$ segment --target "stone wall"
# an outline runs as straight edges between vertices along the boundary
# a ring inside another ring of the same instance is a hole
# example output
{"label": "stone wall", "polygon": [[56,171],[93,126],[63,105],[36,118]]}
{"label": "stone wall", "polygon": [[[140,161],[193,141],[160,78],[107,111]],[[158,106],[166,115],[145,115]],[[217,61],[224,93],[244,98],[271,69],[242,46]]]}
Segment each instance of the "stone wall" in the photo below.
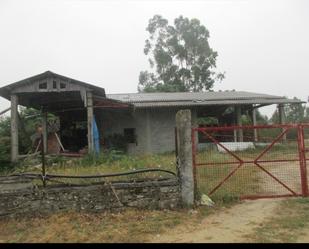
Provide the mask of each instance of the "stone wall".
{"label": "stone wall", "polygon": [[26,188],[19,187],[15,188],[0,188],[0,216],[15,216],[29,214],[44,214],[53,213],[62,210],[72,210],[79,211],[96,212],[104,210],[115,210],[127,207],[132,207],[148,209],[173,209],[180,205],[179,185],[177,179],[165,179],[167,180],[154,181],[118,183],[74,187],[64,186],[52,186],[44,188],[40,188],[34,185],[30,186],[28,184]]}

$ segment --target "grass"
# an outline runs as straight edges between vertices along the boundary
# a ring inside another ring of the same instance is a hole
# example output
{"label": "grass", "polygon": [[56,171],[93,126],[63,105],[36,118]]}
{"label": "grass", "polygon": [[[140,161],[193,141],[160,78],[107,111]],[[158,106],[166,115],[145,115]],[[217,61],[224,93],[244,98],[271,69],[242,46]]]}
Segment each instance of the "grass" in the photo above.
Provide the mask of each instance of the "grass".
{"label": "grass", "polygon": [[194,226],[207,216],[213,213],[221,207],[214,208],[200,207],[194,213],[184,209],[178,210],[165,210],[157,211],[130,209],[117,213],[111,213],[109,212],[97,214],[91,213],[91,214],[71,212],[61,213],[43,217],[28,218],[26,217],[15,219],[0,219],[0,242],[5,243],[26,242],[48,242],[53,243],[57,242],[64,243],[69,242],[84,243],[105,242],[109,243],[122,242],[132,243],[133,242],[146,242],[151,241],[154,237],[167,232],[172,229],[176,229],[178,225]]}
{"label": "grass", "polygon": [[[80,175],[92,175],[114,173],[150,168],[164,169],[176,172],[175,153],[166,153],[158,155],[142,155],[130,156],[113,151],[107,153],[103,153],[98,156],[93,156],[89,155],[79,159],[66,159],[62,157],[54,157],[48,158],[46,170],[47,174]],[[223,153],[213,149],[208,149],[197,153],[196,160],[197,163],[224,163],[219,165],[198,166],[196,167],[198,197],[202,194],[209,194],[228,174],[238,166],[237,161],[234,157],[227,153]],[[213,200],[226,202],[237,201],[241,195],[253,195],[263,191],[260,187],[262,180],[260,176],[261,170],[252,164],[245,163],[225,182],[210,196]],[[277,144],[261,158],[264,160],[269,159],[284,158],[291,159],[297,156],[295,149],[297,145],[293,142],[289,142],[284,144]],[[162,172],[149,172],[145,173],[105,178],[104,181],[116,181],[145,179],[149,178],[154,179],[169,177],[172,175]],[[265,148],[265,146],[256,146],[256,148],[233,152],[244,160],[254,160]],[[101,182],[103,178],[85,179],[58,179],[55,180],[69,184],[85,184]],[[37,167],[29,166],[21,166],[16,169],[14,173],[23,172],[32,172],[41,173],[41,168],[39,163]],[[48,181],[48,185],[59,184],[56,182]],[[268,168],[273,166],[270,164],[263,164]],[[36,184],[43,184],[39,179]],[[236,164],[229,163],[236,162]]]}
{"label": "grass", "polygon": [[292,199],[284,200],[279,206],[273,217],[269,219],[260,226],[255,229],[254,233],[248,236],[248,240],[252,242],[267,243],[271,243],[275,242],[282,243],[290,243],[297,242],[299,237],[305,235],[303,232],[306,228],[309,232],[309,211],[308,213],[309,205],[309,198],[294,198]]}
{"label": "grass", "polygon": [[[95,175],[133,171],[141,169],[153,168],[169,170],[169,171],[176,172],[175,153],[168,153],[157,155],[142,155],[130,156],[113,152],[109,153],[103,153],[97,156],[88,155],[82,158],[74,159],[66,159],[62,157],[54,157],[47,159],[46,173],[50,174],[73,175],[77,176],[88,175]],[[170,174],[162,172],[148,172],[146,173],[142,173],[130,175],[112,177],[104,178],[105,180],[112,181],[132,180],[150,178],[152,179],[170,177]],[[41,173],[41,164],[37,164],[37,166],[30,166],[26,164],[17,167],[13,173],[28,172],[37,173]],[[95,178],[93,179],[61,179],[62,182],[78,184],[84,184],[102,181],[102,178]],[[41,184],[39,180],[36,184]],[[47,182],[50,184],[55,184],[51,182]]]}

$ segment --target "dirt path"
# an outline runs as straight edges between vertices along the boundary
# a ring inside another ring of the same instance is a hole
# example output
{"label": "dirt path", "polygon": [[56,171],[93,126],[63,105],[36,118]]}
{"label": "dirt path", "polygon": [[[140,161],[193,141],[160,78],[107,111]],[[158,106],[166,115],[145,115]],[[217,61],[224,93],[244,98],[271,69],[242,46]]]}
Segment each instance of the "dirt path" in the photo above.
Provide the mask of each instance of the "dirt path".
{"label": "dirt path", "polygon": [[249,235],[253,230],[255,228],[265,220],[273,215],[276,208],[279,204],[281,200],[277,199],[260,199],[262,200],[249,201],[245,201],[232,207],[232,208],[223,210],[202,220],[202,222],[194,227],[190,226],[179,226],[167,234],[160,235],[150,242],[171,242],[175,243],[179,242],[190,243],[219,243],[246,242],[246,235]]}

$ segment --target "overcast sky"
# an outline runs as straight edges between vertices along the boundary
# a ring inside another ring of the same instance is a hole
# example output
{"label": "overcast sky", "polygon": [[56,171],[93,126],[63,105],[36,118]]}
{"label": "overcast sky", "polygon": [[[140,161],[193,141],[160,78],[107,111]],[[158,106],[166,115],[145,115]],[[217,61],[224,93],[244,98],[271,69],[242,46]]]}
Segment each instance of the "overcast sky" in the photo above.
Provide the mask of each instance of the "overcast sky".
{"label": "overcast sky", "polygon": [[[217,64],[219,72],[226,71],[226,79],[215,86],[215,90],[239,90],[299,98],[307,102],[309,91],[309,2],[305,0],[257,1],[252,0],[180,1],[140,1],[119,0],[114,1],[100,0],[85,1],[81,0],[26,1],[0,0],[0,87],[48,70],[105,88],[106,93],[115,93],[136,92],[139,72],[148,68],[147,57],[143,54],[144,42],[147,37],[146,27],[150,18],[156,14],[160,14],[171,22],[180,15],[190,18],[198,18],[210,33],[210,46],[219,53]],[[0,97],[1,110],[9,106],[9,102]],[[262,112],[269,114],[274,109],[265,107]]]}

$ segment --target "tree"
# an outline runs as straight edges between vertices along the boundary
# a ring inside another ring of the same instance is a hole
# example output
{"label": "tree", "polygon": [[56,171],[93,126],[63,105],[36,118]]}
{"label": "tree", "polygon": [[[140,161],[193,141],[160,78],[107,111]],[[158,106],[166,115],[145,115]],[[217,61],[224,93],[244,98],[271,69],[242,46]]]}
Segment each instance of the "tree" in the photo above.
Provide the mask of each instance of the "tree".
{"label": "tree", "polygon": [[168,20],[159,15],[156,15],[148,21],[149,23],[146,29],[149,33],[150,37],[145,42],[144,53],[149,57],[149,61],[152,72],[145,71],[141,71],[139,77],[138,92],[182,92],[191,91],[195,92],[211,89],[216,81],[220,81],[225,77],[223,73],[217,73],[213,70],[216,68],[216,60],[218,53],[211,49],[208,42],[209,36],[209,32],[205,26],[201,25],[198,19],[190,19],[180,16],[174,20],[174,26],[168,24]]}
{"label": "tree", "polygon": [[[300,103],[296,103],[294,104],[285,105],[284,107],[284,110],[286,118],[286,123],[298,123],[309,122],[309,108],[304,105]],[[279,123],[279,114],[277,109],[273,114],[271,118],[272,123]],[[295,100],[299,100],[298,98],[294,97],[293,99]]]}
{"label": "tree", "polygon": [[[41,112],[32,108],[20,107],[19,115],[20,119],[19,126],[19,149],[21,154],[25,154],[29,152],[32,148],[32,142],[30,137],[35,133],[38,125],[41,125],[42,120],[41,119]],[[10,147],[11,141],[10,135],[11,137],[10,130],[10,122],[11,120],[9,116],[1,116],[0,119],[0,171],[7,167],[2,166],[5,166],[9,165],[10,159]],[[48,113],[48,120],[51,120],[57,118],[53,115]]]}

